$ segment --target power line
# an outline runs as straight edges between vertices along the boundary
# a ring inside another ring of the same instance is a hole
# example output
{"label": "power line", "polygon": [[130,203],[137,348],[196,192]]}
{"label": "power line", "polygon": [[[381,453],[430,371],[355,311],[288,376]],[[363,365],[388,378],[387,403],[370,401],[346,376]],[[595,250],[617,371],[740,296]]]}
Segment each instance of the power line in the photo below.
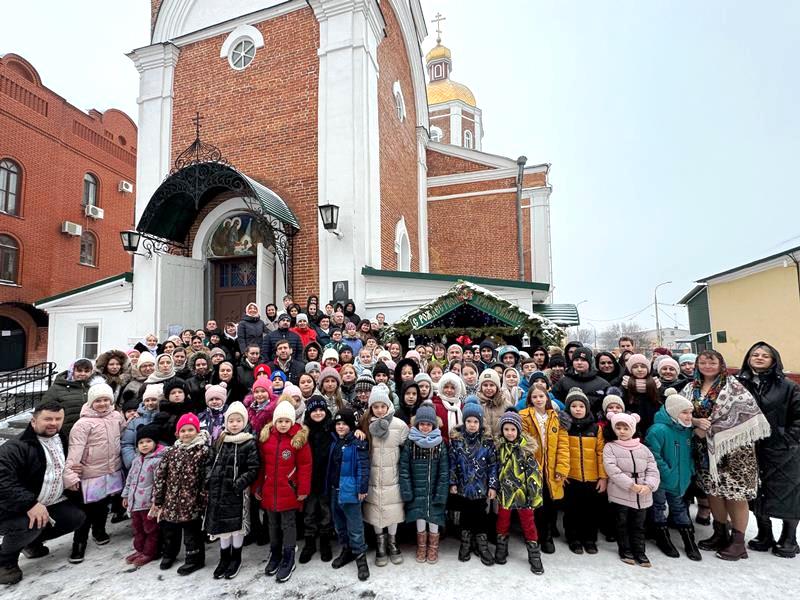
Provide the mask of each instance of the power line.
{"label": "power line", "polygon": [[643,308],[628,315],[621,317],[609,319],[591,319],[587,317],[586,320],[592,322],[604,322],[625,321],[629,320],[636,316],[637,316],[653,306],[653,303],[651,302]]}

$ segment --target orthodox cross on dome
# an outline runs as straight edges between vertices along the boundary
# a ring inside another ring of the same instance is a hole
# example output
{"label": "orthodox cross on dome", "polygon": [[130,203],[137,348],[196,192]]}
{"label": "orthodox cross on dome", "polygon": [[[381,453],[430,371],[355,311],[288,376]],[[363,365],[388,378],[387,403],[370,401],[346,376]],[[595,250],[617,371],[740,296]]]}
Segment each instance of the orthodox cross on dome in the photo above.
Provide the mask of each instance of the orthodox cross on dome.
{"label": "orthodox cross on dome", "polygon": [[437,44],[441,44],[441,32],[442,34],[441,25],[442,20],[443,21],[447,19],[440,14],[442,13],[437,12],[434,19],[431,20],[431,23],[436,23],[437,40]]}
{"label": "orthodox cross on dome", "polygon": [[200,136],[201,120],[205,117],[202,117],[198,110],[195,117],[192,120],[196,127],[196,139],[198,139],[199,141]]}
{"label": "orthodox cross on dome", "polygon": [[204,118],[198,111],[191,121],[194,124],[196,137],[190,145],[176,157],[172,173],[189,166],[207,162],[215,162],[224,164],[228,163],[222,156],[220,149],[214,145],[203,142],[200,137],[201,122]]}

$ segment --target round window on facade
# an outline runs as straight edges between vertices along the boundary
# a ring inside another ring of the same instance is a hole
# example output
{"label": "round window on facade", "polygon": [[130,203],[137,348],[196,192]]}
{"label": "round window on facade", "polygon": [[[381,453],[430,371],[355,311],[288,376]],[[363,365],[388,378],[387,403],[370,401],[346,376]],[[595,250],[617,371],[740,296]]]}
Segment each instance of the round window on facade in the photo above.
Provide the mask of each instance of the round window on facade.
{"label": "round window on facade", "polygon": [[229,57],[230,65],[237,70],[242,70],[249,66],[255,57],[256,47],[252,40],[245,38],[236,42],[231,51]]}

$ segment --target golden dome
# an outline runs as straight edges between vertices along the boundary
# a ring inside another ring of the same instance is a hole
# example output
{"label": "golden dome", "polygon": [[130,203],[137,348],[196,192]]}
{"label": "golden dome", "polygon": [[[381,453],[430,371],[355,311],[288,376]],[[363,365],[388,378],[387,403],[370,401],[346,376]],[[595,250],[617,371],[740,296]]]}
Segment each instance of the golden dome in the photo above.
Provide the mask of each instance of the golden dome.
{"label": "golden dome", "polygon": [[428,52],[425,59],[427,64],[433,60],[446,58],[447,59],[451,59],[451,51],[446,47],[440,44],[438,44]]}
{"label": "golden dome", "polygon": [[430,106],[454,100],[460,100],[470,106],[475,107],[477,106],[475,98],[473,94],[467,86],[447,79],[430,82],[427,86],[427,93],[428,103]]}

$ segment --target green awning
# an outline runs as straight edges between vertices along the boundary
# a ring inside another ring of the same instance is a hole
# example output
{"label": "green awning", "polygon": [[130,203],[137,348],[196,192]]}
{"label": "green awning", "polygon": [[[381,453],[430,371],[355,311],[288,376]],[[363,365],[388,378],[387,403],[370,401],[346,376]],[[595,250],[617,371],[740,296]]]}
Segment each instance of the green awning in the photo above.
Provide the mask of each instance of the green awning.
{"label": "green awning", "polygon": [[535,303],[531,306],[533,312],[546,318],[563,327],[576,326],[580,325],[580,320],[577,306],[573,304],[555,304]]}
{"label": "green awning", "polygon": [[257,181],[242,173],[243,179],[249,184],[259,201],[264,212],[273,216],[282,222],[291,225],[296,229],[300,228],[299,223],[295,215],[283,200],[271,190]]}

